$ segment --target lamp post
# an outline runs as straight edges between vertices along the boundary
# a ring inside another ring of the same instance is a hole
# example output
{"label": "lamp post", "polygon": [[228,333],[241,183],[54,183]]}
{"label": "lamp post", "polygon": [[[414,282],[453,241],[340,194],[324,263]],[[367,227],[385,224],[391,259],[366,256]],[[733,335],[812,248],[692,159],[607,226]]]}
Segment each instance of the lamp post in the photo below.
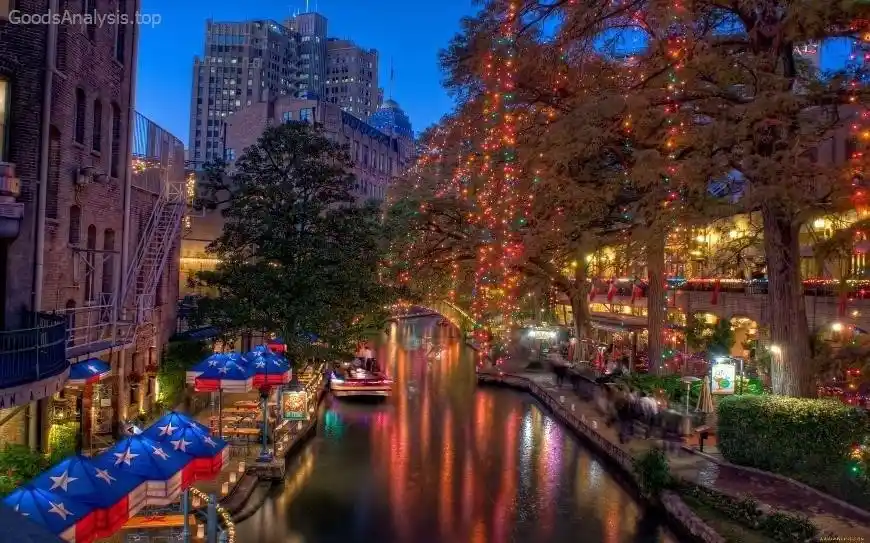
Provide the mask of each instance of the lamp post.
{"label": "lamp post", "polygon": [[273,458],[268,449],[268,400],[270,395],[271,389],[269,386],[263,386],[260,390],[260,396],[262,401],[263,419],[262,444],[260,454],[258,458],[258,462],[271,462]]}

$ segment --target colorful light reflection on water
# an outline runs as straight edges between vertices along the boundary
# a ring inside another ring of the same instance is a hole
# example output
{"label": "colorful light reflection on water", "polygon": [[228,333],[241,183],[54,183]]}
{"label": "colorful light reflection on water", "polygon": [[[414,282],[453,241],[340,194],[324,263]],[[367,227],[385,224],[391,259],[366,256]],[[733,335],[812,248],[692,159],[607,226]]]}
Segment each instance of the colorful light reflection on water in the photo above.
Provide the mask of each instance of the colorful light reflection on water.
{"label": "colorful light reflection on water", "polygon": [[[272,496],[254,516],[237,526],[238,540],[268,543],[305,542],[458,543],[505,543],[514,541],[614,543],[627,542],[671,542],[676,540],[661,533],[654,519],[644,518],[635,501],[606,473],[605,466],[529,398],[516,392],[475,388],[473,354],[429,319],[394,327],[377,352],[396,382],[395,395],[385,404],[371,405],[331,401],[324,410],[318,435],[303,451],[307,462],[290,470],[290,482]],[[442,349],[429,349],[433,343]]]}

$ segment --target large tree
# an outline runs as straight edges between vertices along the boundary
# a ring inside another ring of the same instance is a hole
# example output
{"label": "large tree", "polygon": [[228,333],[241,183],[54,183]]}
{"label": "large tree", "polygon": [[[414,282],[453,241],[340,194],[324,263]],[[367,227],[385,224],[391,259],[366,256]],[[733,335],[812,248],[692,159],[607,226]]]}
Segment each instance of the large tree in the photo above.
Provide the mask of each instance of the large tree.
{"label": "large tree", "polygon": [[209,252],[220,260],[215,270],[200,273],[199,279],[218,293],[200,304],[207,318],[231,329],[272,331],[282,336],[291,356],[302,356],[314,335],[334,349],[346,349],[363,331],[363,326],[377,321],[392,300],[392,291],[380,283],[378,274],[384,247],[379,208],[373,203],[356,206],[351,191],[356,181],[350,171],[351,163],[345,148],[327,138],[320,127],[301,122],[291,122],[267,128],[256,144],[245,150],[230,170],[222,167],[212,169],[204,182],[203,204],[221,209],[226,222],[221,236],[209,246]]}

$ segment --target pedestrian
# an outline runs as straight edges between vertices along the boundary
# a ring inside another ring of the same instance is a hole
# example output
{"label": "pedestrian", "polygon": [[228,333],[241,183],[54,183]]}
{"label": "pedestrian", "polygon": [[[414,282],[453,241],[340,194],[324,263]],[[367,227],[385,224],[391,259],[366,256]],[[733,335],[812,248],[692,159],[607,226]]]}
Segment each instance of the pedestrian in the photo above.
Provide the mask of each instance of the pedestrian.
{"label": "pedestrian", "polygon": [[625,444],[630,438],[632,433],[633,423],[630,404],[627,397],[621,397],[617,399],[616,408],[616,413],[618,428],[618,435],[620,444]]}
{"label": "pedestrian", "polygon": [[652,428],[655,423],[658,411],[658,404],[652,397],[648,396],[645,392],[641,392],[641,397],[639,401],[644,420],[647,425],[646,433],[646,437],[649,438],[652,432]]}

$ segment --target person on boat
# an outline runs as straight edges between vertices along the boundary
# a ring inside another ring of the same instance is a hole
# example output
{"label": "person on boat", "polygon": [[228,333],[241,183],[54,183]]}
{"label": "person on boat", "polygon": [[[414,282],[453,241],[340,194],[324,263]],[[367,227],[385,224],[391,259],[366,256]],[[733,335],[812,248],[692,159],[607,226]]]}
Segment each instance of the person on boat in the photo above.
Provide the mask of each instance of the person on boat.
{"label": "person on boat", "polygon": [[364,366],[367,371],[372,371],[374,361],[374,357],[373,352],[368,344],[366,344],[363,350]]}

